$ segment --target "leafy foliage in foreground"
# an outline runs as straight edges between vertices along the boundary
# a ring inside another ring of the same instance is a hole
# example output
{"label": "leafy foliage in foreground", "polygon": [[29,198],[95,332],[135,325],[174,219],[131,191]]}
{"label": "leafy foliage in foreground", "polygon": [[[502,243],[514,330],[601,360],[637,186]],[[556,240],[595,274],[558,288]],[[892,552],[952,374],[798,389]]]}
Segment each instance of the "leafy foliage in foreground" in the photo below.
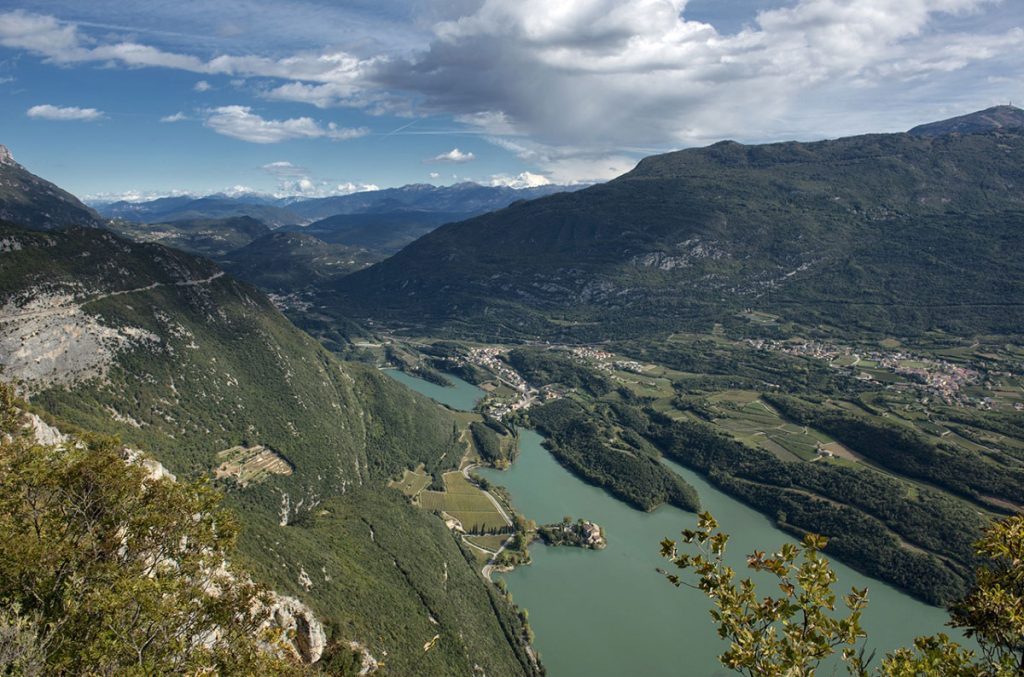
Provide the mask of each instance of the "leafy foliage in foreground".
{"label": "leafy foliage in foreground", "polygon": [[7,674],[102,674],[145,675],[175,673],[265,674],[298,672],[299,668],[267,652],[282,639],[259,628],[269,615],[265,591],[221,567],[233,554],[238,527],[235,519],[219,507],[220,496],[205,485],[149,478],[143,468],[124,463],[111,440],[98,438],[52,447],[39,446],[26,437],[8,389],[0,384],[0,622],[0,672]]}
{"label": "leafy foliage in foreground", "polygon": [[[821,662],[842,646],[842,657],[851,675],[868,677],[870,659],[855,647],[866,635],[859,625],[860,614],[868,603],[867,590],[854,589],[842,599],[850,615],[836,617],[835,573],[819,553],[827,540],[811,533],[805,536],[802,549],[788,543],[773,555],[755,551],[746,560],[750,570],[773,574],[783,595],[759,597],[756,585],[749,579],[735,582],[736,572],[723,561],[729,536],[717,530],[718,524],[710,514],[702,513],[696,530],[684,529],[680,543],[668,538],[661,543],[661,554],[678,569],[698,575],[697,584],[686,582],[680,574],[663,572],[671,583],[696,588],[713,600],[712,618],[718,625],[718,635],[731,643],[728,650],[718,657],[724,666],[752,677],[812,676]],[[967,636],[977,638],[982,656],[961,647],[944,634],[916,639],[914,649],[902,648],[885,657],[877,673],[889,677],[915,677],[919,675],[954,675],[958,677],[1010,677],[1024,673],[1024,576],[1021,565],[1024,554],[1024,516],[1015,516],[992,524],[977,545],[978,553],[988,559],[979,572],[977,583],[968,596],[952,607],[952,626],[964,628]],[[697,555],[683,550],[680,546],[697,544]]]}
{"label": "leafy foliage in foreground", "polygon": [[[853,648],[865,634],[860,625],[861,612],[867,603],[867,590],[854,590],[842,600],[850,615],[836,618],[837,599],[832,587],[838,578],[820,553],[826,542],[822,537],[811,535],[805,537],[803,550],[788,542],[774,556],[758,551],[748,557],[747,564],[752,571],[766,572],[776,578],[783,597],[759,596],[755,585],[749,578],[735,583],[735,570],[723,562],[728,535],[716,531],[718,524],[708,512],[699,515],[698,530],[683,530],[681,544],[697,544],[700,553],[694,555],[679,551],[677,543],[667,538],[661,545],[661,555],[682,570],[692,569],[699,578],[698,584],[685,584],[704,592],[716,605],[710,613],[717,624],[719,636],[730,642],[730,648],[719,659],[726,667],[754,677],[776,677],[811,674],[820,661],[832,654],[837,647],[845,645],[844,660],[857,660]],[[678,574],[666,573],[668,580],[678,587],[685,582]]]}
{"label": "leafy foliage in foreground", "polygon": [[966,630],[967,636],[976,638],[981,647],[987,662],[1008,674],[1024,674],[1024,515],[997,521],[977,544],[977,552],[984,562],[977,574],[977,583],[970,593],[951,607],[953,624]]}

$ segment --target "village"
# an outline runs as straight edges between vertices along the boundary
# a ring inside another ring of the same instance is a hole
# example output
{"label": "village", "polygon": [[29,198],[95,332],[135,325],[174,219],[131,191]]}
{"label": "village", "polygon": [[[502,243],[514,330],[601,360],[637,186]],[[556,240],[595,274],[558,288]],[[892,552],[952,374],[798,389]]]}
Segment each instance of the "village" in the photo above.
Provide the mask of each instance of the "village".
{"label": "village", "polygon": [[965,387],[981,383],[984,377],[979,371],[947,361],[926,357],[905,351],[865,350],[815,341],[794,342],[765,339],[747,339],[748,345],[759,350],[777,351],[794,356],[816,359],[826,362],[833,368],[850,370],[862,381],[879,381],[878,372],[888,372],[906,378],[905,382],[888,383],[895,389],[914,389],[929,397],[937,397],[947,404],[955,406],[988,408],[988,398],[969,395],[964,392]]}
{"label": "village", "polygon": [[514,392],[514,398],[490,397],[483,404],[483,411],[499,420],[503,420],[515,413],[526,409],[539,400],[546,401],[559,395],[548,389],[539,390],[531,387],[523,377],[503,360],[502,356],[507,354],[507,348],[489,346],[470,348],[466,358],[467,362],[490,372],[502,383]]}

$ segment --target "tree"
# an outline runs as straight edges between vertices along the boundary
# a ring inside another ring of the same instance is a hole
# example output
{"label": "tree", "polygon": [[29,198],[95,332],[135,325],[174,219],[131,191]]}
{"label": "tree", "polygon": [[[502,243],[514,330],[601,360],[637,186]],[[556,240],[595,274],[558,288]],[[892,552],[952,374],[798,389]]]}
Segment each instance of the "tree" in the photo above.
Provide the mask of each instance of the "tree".
{"label": "tree", "polygon": [[269,613],[268,592],[223,566],[232,554],[238,527],[234,517],[219,507],[220,496],[205,484],[151,477],[143,467],[123,461],[114,440],[92,436],[56,446],[39,446],[26,432],[11,391],[0,383],[0,645],[5,656],[0,673],[30,674],[41,665],[43,674],[99,674],[144,675],[173,673],[284,674],[298,670],[298,665],[279,657],[283,637],[263,627]]}
{"label": "tree", "polygon": [[1024,675],[1024,516],[1019,515],[993,522],[976,545],[976,553],[984,562],[977,571],[976,584],[966,597],[951,606],[951,626],[964,628],[964,634],[975,639],[981,650],[981,660],[975,662],[973,652],[962,650],[944,634],[915,639],[915,651],[901,648],[885,659],[883,673],[897,677],[912,677],[923,674],[944,674],[962,677],[1008,677]]}
{"label": "tree", "polygon": [[965,635],[977,639],[987,662],[1013,674],[1024,674],[1024,516],[1018,515],[1010,518],[994,522],[976,546],[976,552],[984,562],[978,569],[976,586],[963,600],[953,605],[951,611],[953,626],[965,628]]}
{"label": "tree", "polygon": [[730,642],[730,648],[719,657],[724,666],[753,677],[774,677],[812,675],[819,662],[833,653],[837,647],[844,646],[843,658],[856,665],[862,661],[854,647],[865,635],[859,623],[861,612],[867,603],[866,590],[854,590],[842,600],[850,613],[844,618],[835,618],[836,596],[832,590],[836,575],[819,553],[827,542],[823,537],[811,535],[805,537],[803,551],[791,543],[772,556],[757,551],[748,557],[747,564],[750,569],[769,573],[776,577],[783,596],[758,598],[756,587],[749,578],[736,583],[734,570],[723,562],[729,536],[717,531],[718,523],[706,512],[699,515],[698,529],[682,531],[682,543],[697,545],[698,554],[681,553],[676,542],[666,538],[661,545],[661,554],[680,569],[691,569],[700,577],[696,584],[685,583],[678,575],[664,572],[669,581],[677,586],[685,585],[701,590],[714,602],[712,617],[718,624],[718,635]]}
{"label": "tree", "polygon": [[[672,584],[702,590],[715,604],[711,612],[720,636],[731,644],[719,658],[724,666],[753,677],[812,676],[821,661],[843,646],[841,656],[851,674],[867,677],[871,659],[856,647],[866,635],[858,623],[867,602],[867,591],[854,589],[842,599],[849,614],[838,618],[836,596],[831,590],[837,579],[828,562],[819,554],[828,542],[823,537],[811,534],[805,536],[802,549],[789,543],[772,555],[756,551],[746,559],[750,569],[775,575],[782,597],[758,597],[755,584],[748,578],[736,583],[736,572],[723,561],[729,536],[717,530],[719,525],[709,513],[701,513],[696,530],[683,530],[681,543],[666,538],[661,545],[661,555],[682,570],[692,570],[698,577],[697,584],[685,582],[679,574],[661,571]],[[978,570],[976,585],[964,599],[951,607],[951,626],[963,628],[966,636],[975,638],[982,649],[980,658],[943,634],[915,639],[914,648],[901,648],[884,657],[876,673],[890,677],[915,677],[921,675],[947,675],[959,677],[1008,677],[1024,674],[1024,515],[993,522],[976,546],[977,554],[986,561]],[[696,544],[697,554],[682,552],[679,546]]]}

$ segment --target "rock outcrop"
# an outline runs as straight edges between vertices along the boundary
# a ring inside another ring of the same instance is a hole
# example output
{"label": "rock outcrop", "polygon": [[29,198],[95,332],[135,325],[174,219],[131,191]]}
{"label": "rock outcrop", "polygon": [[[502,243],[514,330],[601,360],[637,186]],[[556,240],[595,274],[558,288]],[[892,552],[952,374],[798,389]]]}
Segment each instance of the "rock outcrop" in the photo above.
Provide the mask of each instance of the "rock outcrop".
{"label": "rock outcrop", "polygon": [[48,424],[36,415],[30,413],[26,415],[26,427],[30,430],[32,435],[37,443],[44,446],[50,446],[62,444],[68,441],[68,437],[62,433],[56,428]]}
{"label": "rock outcrop", "polygon": [[326,633],[321,623],[307,606],[294,597],[275,595],[271,605],[271,614],[268,625],[282,629],[296,652],[297,657],[306,663],[314,663],[320,660],[327,643]]}

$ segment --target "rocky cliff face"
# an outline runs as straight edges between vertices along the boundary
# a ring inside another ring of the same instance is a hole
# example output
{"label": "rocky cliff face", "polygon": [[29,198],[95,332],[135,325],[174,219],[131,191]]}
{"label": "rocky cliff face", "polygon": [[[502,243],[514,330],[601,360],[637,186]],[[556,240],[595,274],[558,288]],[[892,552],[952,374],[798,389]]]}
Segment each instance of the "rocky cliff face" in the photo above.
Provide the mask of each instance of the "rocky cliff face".
{"label": "rocky cliff face", "polygon": [[13,156],[7,147],[1,144],[0,145],[0,164],[12,165],[17,163],[14,160]]}

